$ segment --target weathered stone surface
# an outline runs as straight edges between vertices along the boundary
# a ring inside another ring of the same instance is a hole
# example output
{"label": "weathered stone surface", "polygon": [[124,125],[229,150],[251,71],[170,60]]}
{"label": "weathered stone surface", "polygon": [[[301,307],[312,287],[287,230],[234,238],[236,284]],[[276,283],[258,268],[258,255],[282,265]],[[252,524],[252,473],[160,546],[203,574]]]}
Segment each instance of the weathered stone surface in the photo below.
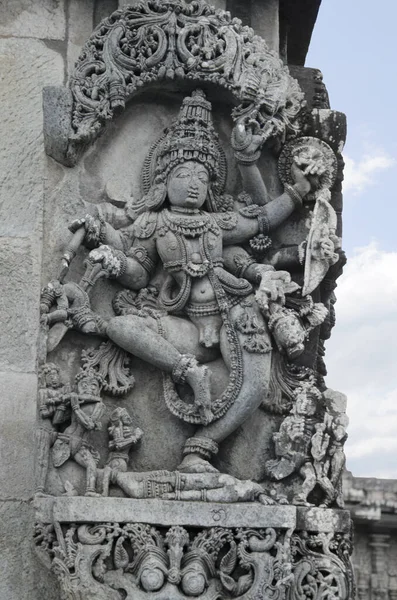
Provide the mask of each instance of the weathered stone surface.
{"label": "weathered stone surface", "polygon": [[0,3],[0,35],[16,37],[25,37],[38,38],[50,40],[62,40],[65,36],[65,15],[64,0],[40,0],[40,2],[33,0],[6,0]]}
{"label": "weathered stone surface", "polygon": [[[0,422],[0,499],[17,498],[26,500],[33,495],[34,435],[32,431],[36,417],[36,401],[37,377],[32,374],[12,373],[0,373],[0,393],[2,408],[2,418]],[[19,439],[22,443],[15,443]]]}
{"label": "weathered stone surface", "polygon": [[251,24],[256,34],[262,36],[266,41],[268,45],[273,51],[278,52],[279,50],[279,0],[268,0],[264,2],[261,0],[255,0],[251,2]]}
{"label": "weathered stone surface", "polygon": [[43,91],[43,124],[44,142],[46,153],[55,160],[62,161],[67,152],[72,123],[72,108],[73,104],[72,97],[70,90],[63,86],[46,86]]}
{"label": "weathered stone surface", "polygon": [[[77,0],[70,0],[68,4],[68,29],[67,52],[67,70],[68,76],[72,71],[75,63],[86,40],[91,34],[93,27],[93,22],[94,2]],[[106,16],[110,14],[109,12]]]}
{"label": "weathered stone surface", "polygon": [[167,526],[176,525],[198,527],[257,527],[264,526],[269,527],[294,528],[296,524],[296,508],[292,506],[267,507],[258,503],[252,504],[237,503],[233,504],[218,503],[186,502],[159,500],[138,500],[119,498],[109,498],[105,501],[101,498],[76,497],[72,498],[36,499],[35,504],[38,520],[45,523],[57,521],[83,523],[87,521],[88,513],[92,522],[141,522]]}
{"label": "weathered stone surface", "polygon": [[319,532],[345,532],[349,534],[351,525],[350,513],[346,510],[330,510],[314,507],[304,508],[306,507],[298,507],[297,512],[297,529],[301,530]]}
{"label": "weathered stone surface", "polygon": [[34,512],[31,505],[26,501],[15,500],[11,501],[4,501],[0,499],[0,599],[5,600],[59,600],[58,585],[53,575],[38,559],[33,544],[31,535],[34,523]]}
{"label": "weathered stone surface", "polygon": [[289,70],[291,75],[296,78],[305,94],[305,98],[308,106],[311,109],[329,109],[330,105],[327,89],[323,81],[323,76],[320,70],[301,66],[289,65]]}
{"label": "weathered stone surface", "polygon": [[3,316],[2,323],[2,332],[0,344],[0,371],[21,371],[34,372],[36,365],[36,355],[39,309],[40,275],[39,257],[41,252],[39,245],[26,238],[1,237],[0,242],[0,288],[2,292],[0,298],[0,311]]}
{"label": "weathered stone surface", "polygon": [[0,129],[1,144],[0,153],[0,235],[13,236],[26,236],[36,229],[42,217],[42,203],[44,170],[42,98],[42,88],[47,85],[59,85],[63,78],[63,61],[61,57],[42,42],[35,40],[0,39],[0,111],[6,117],[1,120]]}

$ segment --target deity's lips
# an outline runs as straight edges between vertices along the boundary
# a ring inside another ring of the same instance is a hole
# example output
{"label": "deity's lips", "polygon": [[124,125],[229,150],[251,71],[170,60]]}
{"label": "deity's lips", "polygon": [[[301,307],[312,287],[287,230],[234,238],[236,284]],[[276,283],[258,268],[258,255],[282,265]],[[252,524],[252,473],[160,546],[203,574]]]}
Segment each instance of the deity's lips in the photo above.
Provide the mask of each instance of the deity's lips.
{"label": "deity's lips", "polygon": [[197,195],[190,194],[186,199],[186,204],[192,204],[196,205],[197,201],[199,197],[198,193]]}

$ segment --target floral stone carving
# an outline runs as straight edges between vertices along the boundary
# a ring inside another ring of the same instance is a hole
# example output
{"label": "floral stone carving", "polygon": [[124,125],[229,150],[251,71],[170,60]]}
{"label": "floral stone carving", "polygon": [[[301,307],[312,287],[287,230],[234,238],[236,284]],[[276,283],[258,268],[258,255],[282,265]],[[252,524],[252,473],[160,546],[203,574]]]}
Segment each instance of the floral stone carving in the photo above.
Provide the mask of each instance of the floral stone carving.
{"label": "floral stone carving", "polygon": [[[134,5],[116,11],[99,25],[83,48],[71,79],[72,98],[66,101],[72,111],[70,129],[67,133],[69,145],[62,160],[67,164],[74,164],[81,149],[98,136],[106,123],[123,110],[127,101],[148,85],[165,84],[170,81],[186,81],[194,86],[199,82],[220,86],[233,95],[238,104],[233,113],[235,120],[242,117],[257,119],[264,134],[269,138],[281,136],[290,128],[303,105],[303,94],[282,61],[271,52],[263,39],[255,35],[252,29],[242,25],[240,20],[231,18],[230,13],[212,7],[202,0],[187,4],[182,0],[142,0]],[[52,132],[47,130],[47,149],[52,153]]]}
{"label": "floral stone carving", "polygon": [[[347,600],[352,597],[354,589],[350,562],[351,546],[347,531],[323,532],[298,531],[286,525],[293,522],[295,515],[286,513],[278,518],[284,519],[284,526],[262,528],[209,526],[204,529],[175,525],[160,528],[149,523],[115,523],[71,524],[55,522],[51,524],[36,524],[35,541],[39,556],[50,559],[52,568],[61,583],[65,598],[91,598],[136,599],[153,598],[166,600],[190,597],[218,599],[290,598],[296,600],[311,598],[318,600],[330,597]],[[267,514],[268,525],[277,521],[277,510],[263,509],[272,512]],[[310,517],[300,515],[301,520],[310,527]],[[216,504],[213,514],[224,510],[221,505]],[[155,508],[151,519],[157,517]]]}
{"label": "floral stone carving", "polygon": [[[328,508],[342,508],[341,480],[347,424],[345,396],[324,387],[322,342],[332,327],[335,279],[343,264],[339,218],[334,206],[335,188],[340,180],[340,155],[318,135],[307,135],[309,119],[298,84],[262,40],[227,14],[201,2],[147,1],[117,11],[97,28],[84,48],[69,85],[74,100],[70,155],[97,137],[104,124],[143,86],[149,95],[159,81],[167,88],[184,79],[178,112],[141,161],[140,196],[127,203],[90,203],[70,224],[70,237],[62,248],[54,248],[62,260],[53,263],[41,296],[41,378],[37,452],[37,541],[48,552],[66,598],[247,598],[347,598],[352,594],[346,525],[336,526],[346,513]],[[229,90],[238,105],[230,115],[230,149],[226,148],[214,124],[211,94],[221,88]],[[315,510],[315,523],[305,523],[304,510]],[[230,187],[231,171],[239,171],[240,183]],[[268,170],[280,177],[270,192]]]}

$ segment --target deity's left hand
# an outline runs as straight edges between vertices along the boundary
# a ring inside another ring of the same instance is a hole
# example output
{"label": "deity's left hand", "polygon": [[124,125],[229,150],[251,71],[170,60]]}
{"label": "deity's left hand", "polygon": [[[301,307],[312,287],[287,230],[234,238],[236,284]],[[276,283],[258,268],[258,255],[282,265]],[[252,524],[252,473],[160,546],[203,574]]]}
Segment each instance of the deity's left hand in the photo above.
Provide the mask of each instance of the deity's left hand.
{"label": "deity's left hand", "polygon": [[304,154],[295,156],[291,168],[291,174],[299,191],[303,197],[311,191],[318,189],[320,182],[320,178],[324,173],[324,163],[315,155]]}

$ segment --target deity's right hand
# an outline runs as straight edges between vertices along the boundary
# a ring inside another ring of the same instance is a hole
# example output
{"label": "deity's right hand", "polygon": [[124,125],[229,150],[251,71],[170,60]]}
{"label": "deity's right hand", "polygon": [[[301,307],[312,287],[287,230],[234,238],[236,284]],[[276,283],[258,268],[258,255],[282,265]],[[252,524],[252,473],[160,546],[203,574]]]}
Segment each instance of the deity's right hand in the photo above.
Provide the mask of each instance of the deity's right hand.
{"label": "deity's right hand", "polygon": [[266,134],[261,130],[258,122],[252,119],[247,122],[241,120],[236,124],[232,132],[231,140],[231,144],[235,152],[236,159],[240,164],[247,165],[256,162],[260,155],[261,148],[266,139]]}

